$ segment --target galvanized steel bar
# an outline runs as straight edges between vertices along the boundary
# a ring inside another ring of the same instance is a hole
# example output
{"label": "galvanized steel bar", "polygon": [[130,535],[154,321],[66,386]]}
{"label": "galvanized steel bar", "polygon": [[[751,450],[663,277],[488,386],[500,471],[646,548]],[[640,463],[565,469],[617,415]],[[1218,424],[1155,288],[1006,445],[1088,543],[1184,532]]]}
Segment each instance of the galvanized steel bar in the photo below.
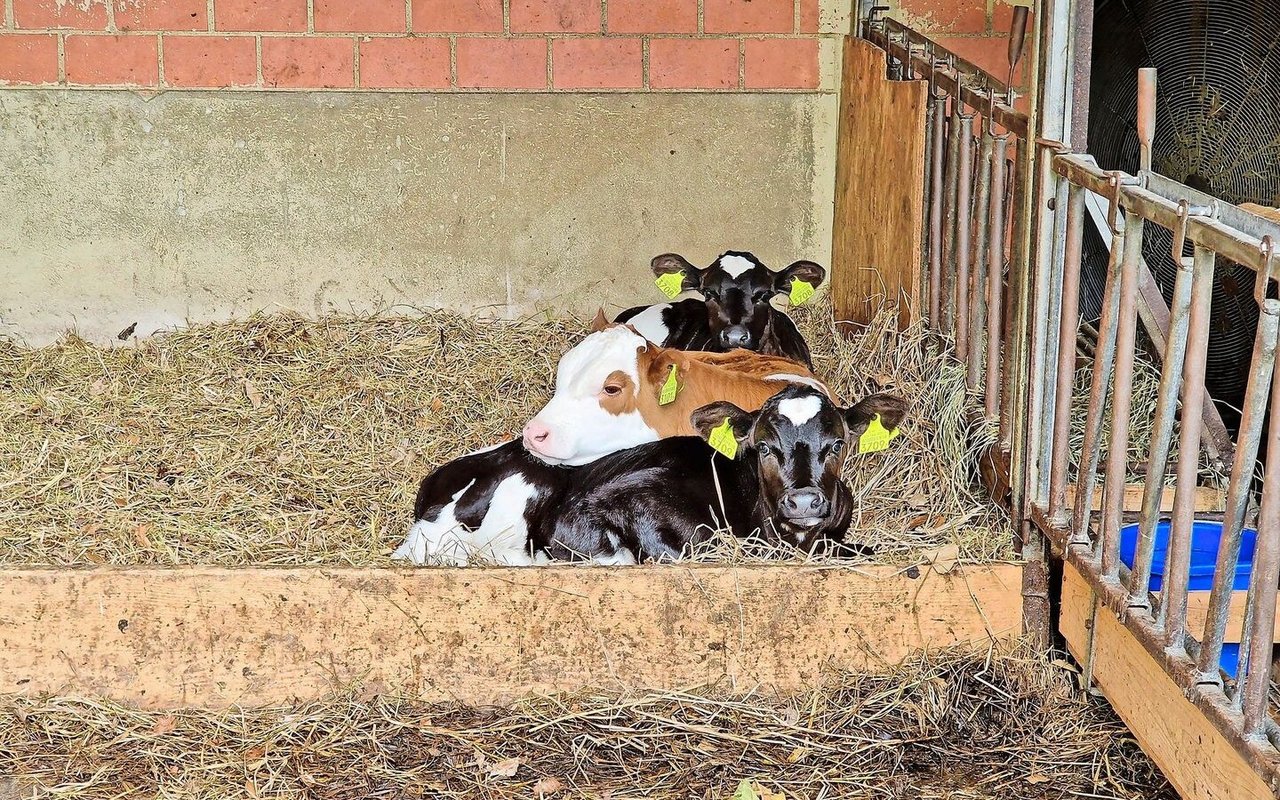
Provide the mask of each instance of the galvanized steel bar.
{"label": "galvanized steel bar", "polygon": [[1050,515],[1057,525],[1065,525],[1069,519],[1066,507],[1067,471],[1070,448],[1071,407],[1074,384],[1076,353],[1075,343],[1079,324],[1079,301],[1086,191],[1080,187],[1070,186],[1066,217],[1066,240],[1064,248],[1062,288],[1058,337],[1055,413],[1052,434],[1053,451],[1050,478]]}
{"label": "galvanized steel bar", "polygon": [[994,139],[991,154],[991,183],[989,217],[991,229],[988,248],[987,283],[987,318],[988,322],[985,400],[985,415],[988,422],[999,422],[1001,414],[1001,372],[1003,367],[1001,355],[1004,331],[1003,290],[1004,256],[1006,241],[1005,185],[1008,136],[999,136]]}
{"label": "galvanized steel bar", "polygon": [[1182,254],[1185,238],[1185,223],[1191,209],[1184,205],[1180,233],[1175,235],[1172,253],[1178,269],[1170,309],[1170,321],[1163,354],[1163,363],[1155,410],[1136,550],[1130,576],[1129,608],[1149,608],[1149,587],[1154,553],[1155,529],[1159,520],[1160,502],[1174,433],[1178,399],[1187,347],[1187,336],[1193,285],[1195,277],[1194,259],[1185,259]]}
{"label": "galvanized steel bar", "polygon": [[932,325],[941,327],[942,280],[943,264],[944,165],[947,146],[946,133],[946,117],[947,97],[944,93],[933,97],[930,124],[930,190],[929,213],[929,320]]}
{"label": "galvanized steel bar", "polygon": [[944,180],[942,254],[942,297],[941,330],[945,333],[955,336],[955,264],[958,209],[959,171],[961,144],[960,105],[953,96],[951,100],[947,135],[948,139],[947,160]]}
{"label": "galvanized steel bar", "polygon": [[1118,309],[1110,438],[1104,488],[1105,501],[1102,512],[1100,568],[1104,579],[1118,575],[1120,529],[1123,497],[1128,469],[1128,448],[1136,342],[1138,273],[1143,242],[1144,220],[1135,213],[1126,214]]}
{"label": "galvanized steel bar", "polygon": [[973,268],[969,283],[972,337],[966,373],[968,390],[972,392],[978,391],[982,372],[982,359],[987,348],[984,342],[987,335],[987,286],[986,275],[988,267],[987,255],[991,240],[990,210],[991,180],[992,176],[991,161],[993,138],[988,124],[984,124],[982,133],[977,144],[978,153],[976,187],[974,202],[973,228],[974,234],[972,260]]}
{"label": "galvanized steel bar", "polygon": [[955,264],[955,297],[956,350],[957,358],[963,363],[967,363],[968,358],[970,329],[969,308],[972,217],[973,171],[973,115],[962,113],[958,117],[959,124],[955,133],[958,141],[957,151],[959,158],[956,181],[955,228],[952,253]]}

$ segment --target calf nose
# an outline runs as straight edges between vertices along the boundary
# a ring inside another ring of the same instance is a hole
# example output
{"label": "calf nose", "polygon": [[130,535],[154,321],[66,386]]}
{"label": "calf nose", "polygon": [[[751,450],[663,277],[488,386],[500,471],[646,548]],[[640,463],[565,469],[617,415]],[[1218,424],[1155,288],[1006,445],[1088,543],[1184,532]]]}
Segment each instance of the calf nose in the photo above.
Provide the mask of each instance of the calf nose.
{"label": "calf nose", "polygon": [[826,497],[821,491],[814,489],[803,489],[791,491],[785,494],[781,503],[782,516],[787,519],[817,518],[826,516],[829,510],[829,504]]}
{"label": "calf nose", "polygon": [[727,347],[736,348],[745,348],[749,346],[750,342],[750,335],[746,328],[742,327],[732,327],[723,331],[721,335],[722,344]]}
{"label": "calf nose", "polygon": [[526,425],[523,432],[523,437],[527,443],[537,444],[541,445],[546,443],[550,436],[550,430],[546,425],[536,420],[532,420]]}

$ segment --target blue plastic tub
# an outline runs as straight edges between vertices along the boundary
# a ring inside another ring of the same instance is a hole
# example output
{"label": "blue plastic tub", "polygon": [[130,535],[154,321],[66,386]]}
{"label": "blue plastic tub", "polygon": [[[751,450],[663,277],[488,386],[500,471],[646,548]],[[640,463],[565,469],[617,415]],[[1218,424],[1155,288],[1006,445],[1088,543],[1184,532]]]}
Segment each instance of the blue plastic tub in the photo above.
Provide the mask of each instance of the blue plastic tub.
{"label": "blue plastic tub", "polygon": [[[1214,521],[1197,521],[1193,523],[1189,583],[1189,591],[1209,591],[1212,587],[1222,529],[1221,523]],[[1242,531],[1240,557],[1234,577],[1233,590],[1248,590],[1257,531],[1247,528]],[[1152,575],[1149,585],[1150,591],[1160,591],[1167,555],[1170,521],[1161,521],[1156,526]],[[1122,528],[1120,534],[1120,556],[1124,564],[1132,569],[1140,525],[1134,524]],[[1220,668],[1232,677],[1236,676],[1239,654],[1239,644],[1224,643],[1220,660]]]}

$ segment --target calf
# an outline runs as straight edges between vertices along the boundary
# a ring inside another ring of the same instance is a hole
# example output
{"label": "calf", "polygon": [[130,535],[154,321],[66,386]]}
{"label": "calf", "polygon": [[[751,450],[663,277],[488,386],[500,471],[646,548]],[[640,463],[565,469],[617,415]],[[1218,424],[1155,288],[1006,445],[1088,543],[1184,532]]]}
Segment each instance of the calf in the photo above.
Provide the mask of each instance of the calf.
{"label": "calf", "polygon": [[789,358],[812,368],[810,350],[792,320],[770,304],[773,297],[791,292],[793,281],[803,281],[816,288],[825,278],[825,270],[815,262],[800,260],[779,272],[772,272],[750,252],[727,251],[704,269],[697,268],[679,254],[666,254],[655,257],[651,265],[655,276],[681,276],[680,289],[699,291],[702,297],[628,309],[617,316],[616,321],[628,323],[649,340],[661,346],[689,350],[723,352],[738,348]]}
{"label": "calf", "polygon": [[668,437],[697,434],[689,418],[697,407],[725,399],[749,410],[758,410],[767,399],[789,384],[800,383],[829,395],[828,389],[806,368],[788,359],[739,350],[728,353],[690,352],[655,346],[628,326],[610,324],[598,313],[592,334],[563,356],[558,365],[555,391],[549,403],[524,427],[523,440],[528,451],[549,464],[580,466],[610,453]]}
{"label": "calf", "polygon": [[588,558],[616,563],[677,559],[711,535],[714,529],[727,526],[738,536],[758,535],[768,542],[783,543],[806,550],[842,543],[851,518],[853,494],[840,477],[845,458],[876,415],[885,429],[896,429],[903,419],[906,403],[900,398],[883,394],[871,395],[848,409],[837,408],[826,395],[809,387],[789,386],[752,413],[723,400],[694,410],[691,422],[706,439],[719,427],[737,443],[737,458],[726,458],[696,436],[669,438],[605,457],[575,472],[554,513],[533,530],[535,550],[556,559]]}

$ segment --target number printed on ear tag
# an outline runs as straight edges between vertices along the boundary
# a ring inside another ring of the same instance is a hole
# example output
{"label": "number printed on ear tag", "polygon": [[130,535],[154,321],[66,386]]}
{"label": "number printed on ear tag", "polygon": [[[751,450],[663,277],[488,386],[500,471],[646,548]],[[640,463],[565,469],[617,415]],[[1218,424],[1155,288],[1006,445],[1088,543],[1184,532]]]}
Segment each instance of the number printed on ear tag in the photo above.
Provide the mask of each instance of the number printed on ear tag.
{"label": "number printed on ear tag", "polygon": [[675,401],[679,388],[677,377],[677,365],[672,363],[668,376],[660,390],[659,401],[659,405],[666,405]]}
{"label": "number printed on ear tag", "polygon": [[673,298],[680,294],[683,290],[684,272],[677,272],[675,273],[667,273],[662,275],[656,279],[655,283],[667,298]]}
{"label": "number printed on ear tag", "polygon": [[887,449],[891,441],[900,434],[900,429],[896,428],[892,430],[886,429],[881,422],[880,415],[876,413],[867,428],[859,438],[858,453],[863,454],[881,451]]}
{"label": "number printed on ear tag", "polygon": [[726,417],[722,424],[712,430],[708,438],[708,442],[713,449],[731,460],[735,458],[738,450],[738,442],[731,427],[730,420]]}
{"label": "number printed on ear tag", "polygon": [[809,283],[805,281],[797,279],[793,279],[790,290],[789,300],[792,305],[798,305],[802,304],[812,297],[815,293],[815,288]]}

